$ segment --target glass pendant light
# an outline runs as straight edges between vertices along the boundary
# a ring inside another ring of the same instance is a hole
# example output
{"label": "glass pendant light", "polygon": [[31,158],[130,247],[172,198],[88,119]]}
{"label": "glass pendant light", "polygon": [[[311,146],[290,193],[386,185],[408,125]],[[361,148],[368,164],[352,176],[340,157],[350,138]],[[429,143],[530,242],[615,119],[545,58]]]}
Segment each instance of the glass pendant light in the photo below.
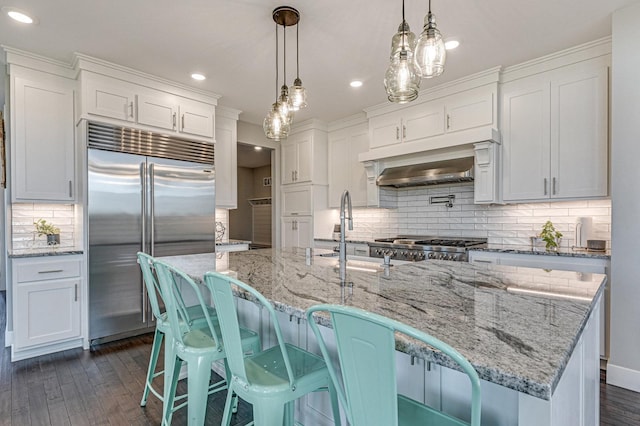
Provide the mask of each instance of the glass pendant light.
{"label": "glass pendant light", "polygon": [[[276,25],[276,100],[263,123],[263,129],[267,138],[278,141],[287,137],[293,120],[293,114],[294,110],[292,101],[289,95],[289,89],[286,83],[286,27],[299,24],[299,12],[294,8],[287,6],[281,6],[273,10],[272,17]],[[278,94],[278,26],[282,26],[284,35],[283,42],[284,54],[283,77],[283,84],[280,91],[280,97]],[[295,91],[297,85],[304,90],[301,86],[301,82],[298,77],[294,83],[293,91]]]}
{"label": "glass pendant light", "polygon": [[384,83],[388,98],[391,102],[402,103],[409,102],[417,98],[421,77],[419,68],[417,67],[413,57],[413,49],[415,41],[415,35],[410,30],[409,25],[405,22],[404,5],[404,0],[402,6],[402,21],[397,32],[392,39],[391,62],[385,74]]}
{"label": "glass pendant light", "polygon": [[429,0],[429,8],[428,13],[425,17],[423,30],[418,40],[415,50],[415,60],[421,72],[423,78],[431,78],[443,74],[446,57],[446,51],[443,39],[441,33],[436,27],[435,15],[431,14],[431,0]]}
{"label": "glass pendant light", "polygon": [[296,52],[297,76],[291,88],[290,95],[290,105],[293,111],[297,111],[307,106],[306,95],[306,89],[302,86],[302,82],[299,76],[299,30],[299,22],[296,26]]}

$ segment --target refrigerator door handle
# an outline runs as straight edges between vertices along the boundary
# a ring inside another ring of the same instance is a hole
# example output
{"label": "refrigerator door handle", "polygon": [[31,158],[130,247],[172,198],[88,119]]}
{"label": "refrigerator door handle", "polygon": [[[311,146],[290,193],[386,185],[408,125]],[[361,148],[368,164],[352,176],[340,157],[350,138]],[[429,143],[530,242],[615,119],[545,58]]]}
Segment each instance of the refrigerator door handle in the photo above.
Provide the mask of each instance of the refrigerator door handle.
{"label": "refrigerator door handle", "polygon": [[142,162],[140,165],[141,196],[141,251],[146,253],[146,214],[145,216],[146,208],[146,194],[147,190],[146,185],[146,163]]}
{"label": "refrigerator door handle", "polygon": [[[141,230],[142,228],[141,237],[141,251],[146,252],[146,217],[145,213],[146,209],[146,163],[142,162],[140,165],[141,193]],[[145,287],[144,278],[142,280],[142,297],[141,299],[142,323],[146,323],[146,300],[147,296]]]}
{"label": "refrigerator door handle", "polygon": [[154,175],[154,165],[153,163],[149,165],[149,174],[150,196],[150,208],[149,212],[150,220],[150,254],[152,257],[156,254],[154,253],[155,249],[154,237],[155,231],[155,198]]}

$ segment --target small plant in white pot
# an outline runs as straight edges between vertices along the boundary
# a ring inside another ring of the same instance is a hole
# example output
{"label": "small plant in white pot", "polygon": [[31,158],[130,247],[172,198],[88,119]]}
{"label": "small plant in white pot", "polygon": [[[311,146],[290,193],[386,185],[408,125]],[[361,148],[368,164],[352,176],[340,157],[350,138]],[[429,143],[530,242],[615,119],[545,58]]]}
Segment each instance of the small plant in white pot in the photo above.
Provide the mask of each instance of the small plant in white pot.
{"label": "small plant in white pot", "polygon": [[43,219],[38,219],[34,224],[38,236],[47,235],[47,245],[55,245],[60,244],[60,229],[51,223],[49,223]]}
{"label": "small plant in white pot", "polygon": [[551,221],[547,221],[543,226],[540,234],[540,238],[545,242],[547,251],[557,251],[559,244],[560,240],[563,235],[560,231],[557,231]]}

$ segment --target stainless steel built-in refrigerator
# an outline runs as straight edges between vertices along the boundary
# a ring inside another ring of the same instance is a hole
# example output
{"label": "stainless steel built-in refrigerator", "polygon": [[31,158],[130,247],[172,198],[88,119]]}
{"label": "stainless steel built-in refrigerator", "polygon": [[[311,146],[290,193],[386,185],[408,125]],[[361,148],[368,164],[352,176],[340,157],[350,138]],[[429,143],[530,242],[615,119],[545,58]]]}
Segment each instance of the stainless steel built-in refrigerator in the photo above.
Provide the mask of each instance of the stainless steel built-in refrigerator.
{"label": "stainless steel built-in refrigerator", "polygon": [[213,148],[211,144],[182,140],[135,130],[94,123],[88,123],[88,181],[89,257],[90,339],[102,341],[146,332],[154,323],[136,255],[139,250],[154,256],[163,256],[213,252],[215,248],[215,192],[213,162]]}

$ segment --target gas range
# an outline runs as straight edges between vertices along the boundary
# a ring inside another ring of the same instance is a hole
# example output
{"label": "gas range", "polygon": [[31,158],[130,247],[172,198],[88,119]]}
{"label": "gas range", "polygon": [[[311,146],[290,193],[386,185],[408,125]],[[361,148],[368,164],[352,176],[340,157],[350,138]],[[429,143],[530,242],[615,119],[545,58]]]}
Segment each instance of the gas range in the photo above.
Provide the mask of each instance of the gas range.
{"label": "gas range", "polygon": [[369,243],[369,257],[383,258],[387,254],[392,259],[414,261],[421,261],[427,259],[432,259],[458,261],[468,261],[467,251],[472,248],[487,248],[487,240],[479,238],[457,238],[410,236],[400,236],[393,238],[376,239],[374,243]]}

